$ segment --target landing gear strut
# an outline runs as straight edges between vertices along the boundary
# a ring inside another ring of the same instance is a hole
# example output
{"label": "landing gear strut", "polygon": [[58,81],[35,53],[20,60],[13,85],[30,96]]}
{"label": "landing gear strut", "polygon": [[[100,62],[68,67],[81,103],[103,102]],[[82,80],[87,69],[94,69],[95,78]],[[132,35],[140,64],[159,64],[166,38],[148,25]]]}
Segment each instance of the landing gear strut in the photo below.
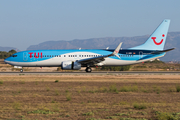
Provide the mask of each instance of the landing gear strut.
{"label": "landing gear strut", "polygon": [[87,72],[91,72],[93,70],[89,67],[87,67],[85,71]]}
{"label": "landing gear strut", "polygon": [[20,71],[22,74],[23,70],[23,69],[21,69]]}

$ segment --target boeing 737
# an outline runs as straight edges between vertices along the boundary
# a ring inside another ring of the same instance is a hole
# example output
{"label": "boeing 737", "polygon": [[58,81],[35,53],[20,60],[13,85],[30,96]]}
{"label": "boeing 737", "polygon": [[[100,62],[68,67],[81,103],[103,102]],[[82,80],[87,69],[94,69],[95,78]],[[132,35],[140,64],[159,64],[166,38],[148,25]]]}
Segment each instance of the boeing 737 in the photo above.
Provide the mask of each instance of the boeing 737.
{"label": "boeing 737", "polygon": [[60,67],[64,70],[78,70],[82,68],[80,67],[86,67],[86,72],[90,72],[92,71],[91,67],[100,66],[120,66],[134,64],[147,61],[151,61],[164,56],[167,52],[174,49],[174,48],[163,50],[164,48],[165,43],[169,26],[170,22],[170,20],[166,19],[162,21],[162,22],[158,27],[150,36],[144,44],[132,48],[126,49],[121,49],[121,47],[122,43],[119,44],[115,50],[109,49],[91,49],[85,50],[87,49],[67,50],[35,50],[23,51],[16,53],[9,57],[4,60],[5,62],[15,67],[16,68],[21,68],[20,72],[23,72],[23,67]]}

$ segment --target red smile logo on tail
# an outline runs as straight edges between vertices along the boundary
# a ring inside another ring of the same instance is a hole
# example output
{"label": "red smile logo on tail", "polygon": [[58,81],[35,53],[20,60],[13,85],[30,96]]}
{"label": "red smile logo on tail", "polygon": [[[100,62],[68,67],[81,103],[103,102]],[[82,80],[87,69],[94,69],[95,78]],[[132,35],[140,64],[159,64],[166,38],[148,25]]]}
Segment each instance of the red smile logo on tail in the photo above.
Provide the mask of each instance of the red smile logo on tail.
{"label": "red smile logo on tail", "polygon": [[[163,38],[159,43],[155,41],[156,37],[151,37],[152,40],[153,38],[153,42],[157,45],[161,45],[163,41]],[[162,36],[163,37],[165,37],[164,33]]]}

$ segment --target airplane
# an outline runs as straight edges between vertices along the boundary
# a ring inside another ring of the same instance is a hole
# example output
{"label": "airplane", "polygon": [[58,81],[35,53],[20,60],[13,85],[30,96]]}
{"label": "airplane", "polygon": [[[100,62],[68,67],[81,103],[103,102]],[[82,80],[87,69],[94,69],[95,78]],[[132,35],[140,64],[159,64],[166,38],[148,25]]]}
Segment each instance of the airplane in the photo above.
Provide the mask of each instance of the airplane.
{"label": "airplane", "polygon": [[9,57],[4,60],[4,62],[13,66],[16,68],[21,68],[20,72],[23,72],[23,67],[60,67],[64,70],[80,70],[82,66],[83,67],[86,67],[85,71],[87,72],[91,72],[92,71],[91,67],[100,66],[118,66],[135,64],[147,61],[151,61],[164,56],[167,52],[172,50],[176,48],[174,48],[163,50],[165,43],[170,23],[170,19],[166,19],[162,21],[162,22],[158,27],[150,36],[144,44],[134,47],[127,49],[121,49],[122,42],[119,44],[115,50],[111,49],[88,49],[66,50],[34,50],[24,51],[18,52]]}

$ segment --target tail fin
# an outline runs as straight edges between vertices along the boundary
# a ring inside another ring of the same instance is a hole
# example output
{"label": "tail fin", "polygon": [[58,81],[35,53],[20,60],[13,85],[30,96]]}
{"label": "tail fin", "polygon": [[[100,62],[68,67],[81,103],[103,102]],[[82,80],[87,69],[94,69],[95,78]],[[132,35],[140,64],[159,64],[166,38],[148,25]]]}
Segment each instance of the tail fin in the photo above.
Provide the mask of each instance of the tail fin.
{"label": "tail fin", "polygon": [[153,33],[143,45],[142,43],[142,45],[131,48],[129,49],[136,49],[151,50],[163,50],[165,43],[166,39],[169,26],[170,22],[170,20],[167,19],[163,20],[163,21]]}

